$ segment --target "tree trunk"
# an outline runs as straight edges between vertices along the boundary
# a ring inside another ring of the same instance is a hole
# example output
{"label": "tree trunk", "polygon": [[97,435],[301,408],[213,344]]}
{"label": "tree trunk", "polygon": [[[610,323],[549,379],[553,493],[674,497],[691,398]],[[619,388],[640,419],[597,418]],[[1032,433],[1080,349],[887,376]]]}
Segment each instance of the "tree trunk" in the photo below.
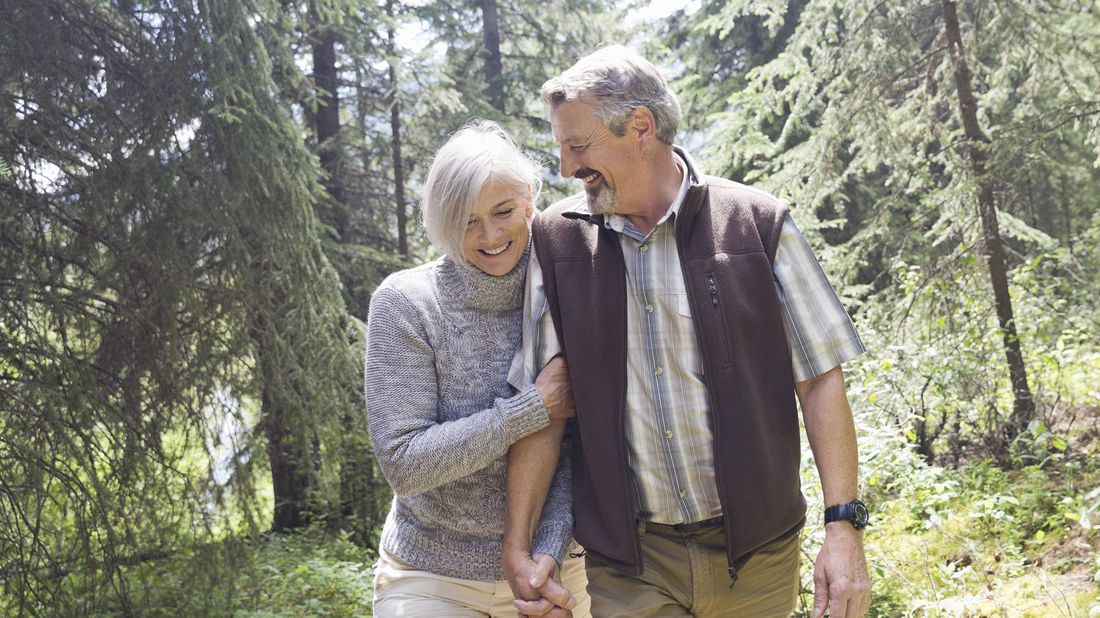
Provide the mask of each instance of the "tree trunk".
{"label": "tree trunk", "polygon": [[388,0],[386,7],[389,23],[387,31],[387,53],[389,60],[389,81],[388,85],[392,152],[392,161],[394,173],[396,212],[398,239],[398,253],[408,259],[406,200],[404,182],[404,169],[401,150],[401,134],[400,103],[398,97],[398,82],[393,1]]}
{"label": "tree trunk", "polygon": [[340,127],[339,116],[338,80],[335,49],[336,33],[317,12],[315,3],[311,2],[310,11],[313,40],[313,69],[318,105],[315,121],[316,140],[321,167],[326,177],[324,186],[336,204],[331,223],[335,226],[340,242],[347,242],[349,235],[349,216],[341,178],[338,136]]}
{"label": "tree trunk", "polygon": [[[300,447],[301,442],[296,440],[292,426],[290,407],[274,385],[282,381],[279,375],[283,369],[276,360],[279,356],[273,339],[277,337],[268,315],[261,308],[254,316],[254,326],[250,332],[257,348],[256,363],[262,384],[261,397],[262,428],[266,439],[273,488],[274,508],[272,530],[278,532],[305,527],[308,523],[310,481],[308,453]],[[259,270],[265,273],[270,270],[260,265]],[[276,293],[276,304],[282,301]]]}
{"label": "tree trunk", "polygon": [[274,498],[273,531],[283,531],[305,527],[308,523],[308,504],[309,476],[305,471],[308,467],[303,460],[304,453],[297,452],[286,424],[287,411],[274,400],[270,393],[269,388],[265,385],[262,396],[263,424],[267,441],[267,450],[270,463]]}
{"label": "tree trunk", "polygon": [[982,228],[982,243],[991,281],[999,324],[1004,343],[1007,362],[1014,394],[1014,406],[1005,437],[1010,441],[1020,434],[1035,415],[1035,404],[1029,386],[1020,342],[1015,325],[1007,278],[1007,269],[1003,245],[999,230],[992,186],[986,172],[988,138],[981,132],[977,117],[977,103],[972,90],[971,77],[964,54],[955,3],[948,0],[941,0],[949,49],[954,66],[960,113],[966,137],[966,157],[978,186],[978,205]]}
{"label": "tree trunk", "polygon": [[[313,51],[314,74],[319,103],[315,126],[320,165],[326,176],[325,186],[333,200],[332,223],[342,244],[352,244],[351,216],[343,183],[342,160],[339,142],[340,120],[335,44],[337,37],[335,31],[317,11],[315,5],[311,3],[311,13],[314,36]],[[373,465],[363,429],[357,421],[358,415],[349,409],[342,413],[340,421],[343,432],[340,445],[340,491],[339,522],[330,522],[351,530],[357,542],[368,543],[371,537],[370,531],[378,524],[371,508],[374,502],[373,487]],[[365,315],[366,307],[357,307],[361,315]],[[364,112],[359,109],[360,119]]]}
{"label": "tree trunk", "polygon": [[483,30],[485,50],[485,73],[487,92],[491,105],[500,112],[504,114],[504,97],[502,71],[502,61],[500,49],[500,35],[498,15],[498,8],[496,0],[481,0],[483,21]]}

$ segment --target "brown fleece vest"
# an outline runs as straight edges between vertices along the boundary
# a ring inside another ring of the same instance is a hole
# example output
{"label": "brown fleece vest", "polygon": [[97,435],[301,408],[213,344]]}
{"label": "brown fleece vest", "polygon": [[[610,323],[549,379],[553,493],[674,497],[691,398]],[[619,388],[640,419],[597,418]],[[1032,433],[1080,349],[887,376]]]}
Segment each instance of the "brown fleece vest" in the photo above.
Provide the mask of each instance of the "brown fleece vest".
{"label": "brown fleece vest", "polygon": [[[724,516],[729,565],[739,567],[758,547],[802,527],[806,505],[799,486],[800,443],[791,364],[772,267],[786,205],[770,195],[723,179],[708,177],[691,187],[675,222],[679,254],[703,362],[714,440],[716,478]],[[543,273],[551,313],[567,360],[577,410],[572,472],[576,521],[575,537],[589,552],[590,557],[636,575],[641,573],[640,550],[630,496],[624,418],[626,391],[626,299],[625,266],[618,234],[602,225],[601,218],[569,212],[583,201],[583,195],[560,201],[535,220],[533,238]]]}

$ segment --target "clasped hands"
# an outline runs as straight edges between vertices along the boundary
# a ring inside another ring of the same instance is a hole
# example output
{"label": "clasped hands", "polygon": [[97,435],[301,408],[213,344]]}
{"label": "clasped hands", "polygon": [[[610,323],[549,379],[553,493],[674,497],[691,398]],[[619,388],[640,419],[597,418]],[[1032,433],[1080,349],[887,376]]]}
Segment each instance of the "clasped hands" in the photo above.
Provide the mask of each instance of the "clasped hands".
{"label": "clasped hands", "polygon": [[503,567],[510,586],[516,599],[514,605],[521,618],[533,616],[546,616],[550,618],[568,618],[572,616],[571,610],[576,604],[575,598],[561,583],[558,565],[555,559],[547,554],[523,552],[507,552],[503,560]]}

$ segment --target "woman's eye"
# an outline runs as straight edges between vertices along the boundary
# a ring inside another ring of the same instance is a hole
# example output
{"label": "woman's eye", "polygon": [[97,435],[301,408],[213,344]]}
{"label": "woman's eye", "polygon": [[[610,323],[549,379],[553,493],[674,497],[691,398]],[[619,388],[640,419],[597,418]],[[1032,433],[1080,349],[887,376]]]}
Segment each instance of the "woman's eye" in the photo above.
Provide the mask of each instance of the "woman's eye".
{"label": "woman's eye", "polygon": [[513,213],[515,209],[514,208],[510,208],[497,212],[497,216],[502,218],[505,217],[509,216]]}
{"label": "woman's eye", "polygon": [[467,227],[471,227],[476,224],[476,220],[474,219],[470,219],[467,223]]}

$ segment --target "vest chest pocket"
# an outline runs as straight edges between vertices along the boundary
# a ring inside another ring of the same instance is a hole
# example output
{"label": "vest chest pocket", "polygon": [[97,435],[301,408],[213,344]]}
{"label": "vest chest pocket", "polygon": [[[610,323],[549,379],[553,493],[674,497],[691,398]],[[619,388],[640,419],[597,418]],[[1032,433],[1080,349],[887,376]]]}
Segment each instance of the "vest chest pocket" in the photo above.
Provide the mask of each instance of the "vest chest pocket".
{"label": "vest chest pocket", "polygon": [[[724,367],[732,364],[732,343],[729,337],[726,321],[726,312],[732,309],[723,304],[723,292],[730,293],[729,289],[719,289],[718,279],[713,271],[703,272],[703,282],[706,292],[706,299],[705,306],[700,308],[700,312],[707,315],[696,321],[699,339],[705,347],[708,342],[716,342],[719,348],[717,356]],[[712,356],[704,350],[703,357]]]}

